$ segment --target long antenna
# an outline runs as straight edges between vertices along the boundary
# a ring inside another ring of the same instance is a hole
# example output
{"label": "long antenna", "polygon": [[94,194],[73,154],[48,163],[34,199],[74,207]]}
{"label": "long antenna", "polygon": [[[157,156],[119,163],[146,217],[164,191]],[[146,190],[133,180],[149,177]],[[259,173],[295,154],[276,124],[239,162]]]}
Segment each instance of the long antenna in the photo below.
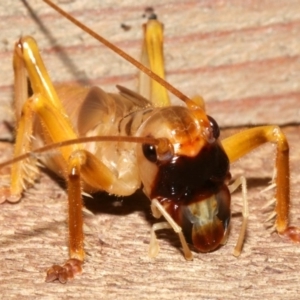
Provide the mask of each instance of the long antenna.
{"label": "long antenna", "polygon": [[153,72],[148,68],[143,65],[135,59],[113,44],[89,28],[79,21],[63,10],[51,1],[49,0],[42,0],[63,16],[70,21],[87,33],[93,37],[113,51],[120,56],[124,58],[124,59],[132,64],[140,70],[162,85],[170,92],[180,99],[185,102],[189,102],[191,100],[187,96],[182,93],[166,81]]}
{"label": "long antenna", "polygon": [[50,144],[33,150],[13,158],[4,162],[0,163],[0,169],[4,167],[22,160],[35,156],[35,154],[44,153],[54,149],[64,147],[75,144],[81,144],[91,142],[120,142],[139,143],[150,144],[159,146],[160,145],[165,144],[165,139],[159,139],[148,137],[143,137],[121,136],[93,136],[89,137],[83,137],[75,139],[67,140],[55,143]]}

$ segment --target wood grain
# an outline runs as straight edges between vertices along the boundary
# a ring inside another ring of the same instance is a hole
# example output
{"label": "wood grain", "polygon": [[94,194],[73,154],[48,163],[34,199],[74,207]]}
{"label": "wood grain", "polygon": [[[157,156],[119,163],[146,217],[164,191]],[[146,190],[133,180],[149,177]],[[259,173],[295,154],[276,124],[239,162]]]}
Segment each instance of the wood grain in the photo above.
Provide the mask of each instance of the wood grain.
{"label": "wood grain", "polygon": [[[223,1],[156,1],[150,2],[165,25],[165,51],[168,80],[175,86],[188,95],[200,94],[206,99],[208,112],[224,127],[273,123],[281,125],[300,122],[300,36],[299,0],[281,1],[243,1],[239,0]],[[0,78],[0,93],[4,108],[0,119],[11,119],[8,108],[11,100],[13,76],[10,62],[14,42],[22,35],[33,35],[38,42],[44,59],[54,82],[80,82],[99,85],[108,90],[115,90],[115,85],[119,84],[135,88],[136,70],[67,21],[40,1],[29,0],[30,11],[21,1],[14,1],[9,5],[0,4],[1,14],[0,26],[1,30],[0,56],[2,63]],[[141,25],[145,20],[142,16],[148,1],[108,1],[76,1],[59,1],[62,7],[133,56],[139,59],[141,43]],[[121,27],[121,23],[130,26],[130,30],[124,31]]]}
{"label": "wood grain", "polygon": [[[261,208],[272,196],[272,191],[262,194],[258,193],[267,186],[273,173],[274,147],[266,145],[232,166],[232,174],[236,177],[243,174],[248,178],[250,210],[250,217],[247,237],[242,255],[237,260],[232,254],[241,222],[240,193],[233,195],[232,229],[227,245],[212,253],[205,254],[195,253],[194,262],[186,262],[180,252],[177,237],[168,230],[160,235],[161,250],[156,260],[147,257],[152,219],[148,200],[139,193],[129,198],[112,198],[97,194],[94,200],[85,199],[89,212],[85,212],[87,258],[82,276],[65,285],[44,283],[45,270],[54,263],[61,263],[67,256],[66,193],[62,182],[43,173],[40,181],[25,194],[21,202],[15,205],[4,203],[0,208],[0,294],[3,299],[91,299],[197,299],[299,299],[300,246],[283,240],[265,228],[264,222],[269,214]],[[300,99],[300,49],[299,34],[300,28],[299,1],[226,1],[160,1],[152,0],[151,4],[165,24],[167,69],[170,82],[188,95],[201,94],[207,101],[207,109],[222,126],[230,127],[253,124],[276,123],[280,124],[299,123]],[[107,90],[113,90],[115,83],[134,88],[136,70],[78,30],[38,0],[28,0],[32,13],[18,0],[0,4],[0,56],[1,60],[0,81],[0,119],[12,122],[11,108],[13,75],[11,65],[12,46],[20,35],[30,34],[37,39],[47,66],[54,81],[99,84]],[[142,14],[149,1],[119,1],[73,0],[60,2],[61,6],[134,56],[139,58]],[[291,146],[292,224],[299,225],[300,202],[299,141],[300,127],[284,127]],[[11,156],[13,146],[9,143],[0,143],[1,161]],[[0,130],[1,138],[10,134],[2,123]],[[128,32],[120,28],[121,22],[132,27]],[[235,133],[237,129],[223,131],[223,136]],[[7,177],[1,176],[1,182],[7,182]]]}

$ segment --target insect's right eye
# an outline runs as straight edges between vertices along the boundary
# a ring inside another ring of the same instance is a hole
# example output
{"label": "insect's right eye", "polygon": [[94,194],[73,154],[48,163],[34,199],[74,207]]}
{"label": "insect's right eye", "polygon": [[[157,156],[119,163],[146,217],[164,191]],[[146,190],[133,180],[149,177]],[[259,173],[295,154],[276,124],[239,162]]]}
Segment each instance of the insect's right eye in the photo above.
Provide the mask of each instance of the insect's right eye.
{"label": "insect's right eye", "polygon": [[218,139],[220,135],[220,131],[219,127],[217,123],[211,116],[207,116],[213,131],[213,135],[215,139]]}
{"label": "insect's right eye", "polygon": [[143,153],[146,159],[153,163],[157,162],[157,154],[155,146],[150,144],[143,144],[142,147]]}

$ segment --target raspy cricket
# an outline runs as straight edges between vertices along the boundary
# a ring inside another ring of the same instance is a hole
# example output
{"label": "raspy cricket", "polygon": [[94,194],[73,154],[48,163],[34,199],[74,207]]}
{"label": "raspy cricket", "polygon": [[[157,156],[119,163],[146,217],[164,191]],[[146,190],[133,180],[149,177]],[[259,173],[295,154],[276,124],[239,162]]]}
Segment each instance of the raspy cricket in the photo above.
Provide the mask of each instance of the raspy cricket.
{"label": "raspy cricket", "polygon": [[[32,186],[38,175],[37,167],[40,162],[67,180],[69,208],[69,245],[70,257],[61,265],[54,265],[48,270],[46,280],[65,282],[81,272],[85,254],[83,245],[82,194],[102,191],[119,196],[130,195],[141,187],[150,200],[153,215],[158,218],[162,216],[167,220],[152,225],[149,254],[153,257],[158,254],[159,248],[155,231],[171,227],[178,235],[185,259],[192,260],[191,248],[201,252],[213,251],[226,243],[229,230],[231,214],[230,208],[231,200],[230,194],[241,184],[243,191],[243,223],[235,251],[235,256],[240,254],[246,230],[248,211],[245,179],[241,178],[231,183],[230,164],[264,143],[269,142],[276,144],[275,215],[274,227],[278,234],[296,242],[300,240],[299,228],[289,225],[289,147],[285,137],[278,126],[263,126],[250,129],[220,141],[218,123],[205,113],[202,97],[189,98],[164,81],[164,68],[162,48],[162,26],[152,13],[144,29],[145,35],[141,64],[78,22],[48,1],[44,1],[114,51],[132,63],[152,78],[146,78],[141,72],[138,93],[118,85],[119,94],[107,93],[98,87],[53,86],[38,50],[37,42],[31,37],[23,36],[16,44],[14,52],[15,87],[15,111],[17,122],[14,158],[1,164],[0,168],[12,164],[10,187],[1,189],[3,201],[18,202],[24,191]],[[186,106],[171,106],[167,90],[184,102]],[[37,154],[58,149],[60,154],[42,156]],[[32,95],[27,85],[27,75],[32,89]]]}

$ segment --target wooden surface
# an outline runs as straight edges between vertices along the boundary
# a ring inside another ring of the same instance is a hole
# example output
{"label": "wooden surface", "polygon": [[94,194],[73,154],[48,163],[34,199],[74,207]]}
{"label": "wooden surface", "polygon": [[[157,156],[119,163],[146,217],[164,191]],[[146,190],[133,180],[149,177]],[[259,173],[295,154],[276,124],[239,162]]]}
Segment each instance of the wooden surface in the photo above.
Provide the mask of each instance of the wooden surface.
{"label": "wooden surface", "polygon": [[[161,250],[156,260],[147,257],[152,219],[148,200],[138,194],[131,198],[117,199],[97,195],[93,201],[86,199],[87,208],[95,214],[85,213],[87,258],[82,276],[65,285],[44,283],[45,270],[52,264],[62,262],[67,256],[66,193],[60,180],[53,180],[44,173],[34,188],[28,191],[22,201],[15,205],[6,203],[1,206],[0,217],[0,293],[3,299],[13,298],[24,299],[90,299],[241,299],[299,299],[300,246],[282,240],[275,234],[271,234],[263,225],[269,214],[261,208],[272,196],[272,192],[258,193],[268,185],[272,175],[274,159],[274,147],[267,145],[237,162],[232,169],[234,177],[244,174],[248,178],[250,210],[250,217],[247,237],[242,255],[237,259],[231,255],[239,231],[241,206],[239,192],[233,196],[233,224],[228,243],[217,251],[207,254],[195,254],[194,262],[186,262],[178,249],[179,244],[175,235],[168,231],[160,235]],[[300,61],[299,57],[300,1],[235,1],[151,1],[152,5],[165,25],[167,69],[170,82],[189,95],[200,94],[208,100],[207,109],[223,127],[270,123],[299,123],[300,109]],[[55,82],[89,82],[113,90],[115,83],[134,88],[135,82],[135,70],[60,17],[40,1],[29,0],[34,17],[21,1],[14,1],[9,4],[0,4],[0,55],[1,59],[0,82],[1,120],[12,121],[11,101],[13,76],[11,65],[12,45],[20,35],[30,34],[38,40],[44,59]],[[140,46],[142,15],[148,1],[122,1],[76,1],[58,1],[65,8],[131,54],[138,57]],[[292,223],[300,226],[299,215],[300,211],[299,194],[300,172],[299,168],[300,150],[299,143],[300,127],[284,127],[291,146]],[[1,143],[1,161],[11,157],[12,144]],[[2,139],[11,135],[2,122],[0,131]],[[132,27],[128,32],[120,28],[121,22]],[[224,136],[235,132],[240,129],[233,129],[223,132]],[[2,176],[0,180],[4,183],[8,179]]]}
{"label": "wooden surface", "polygon": [[[202,1],[162,1],[156,0],[150,2],[165,26],[165,52],[168,78],[171,83],[189,96],[200,94],[206,99],[208,112],[224,127],[241,125],[274,123],[278,124],[299,123],[300,115],[300,37],[299,0],[280,1],[238,0],[222,1],[218,0]],[[106,49],[44,4],[39,0],[29,0],[30,12],[20,0],[16,0],[8,4],[0,4],[0,24],[1,32],[0,55],[1,61],[0,84],[1,102],[6,109],[1,111],[0,118],[12,119],[7,108],[11,100],[13,76],[11,65],[12,48],[15,41],[22,35],[33,35],[41,47],[43,57],[54,81],[60,83],[77,81],[99,85],[107,90],[115,90],[116,83],[134,88],[136,69]],[[139,58],[141,43],[141,25],[146,20],[141,17],[150,1],[86,0],[57,1],[65,9],[136,58]],[[130,26],[130,30],[124,31],[121,27],[121,23]]]}

